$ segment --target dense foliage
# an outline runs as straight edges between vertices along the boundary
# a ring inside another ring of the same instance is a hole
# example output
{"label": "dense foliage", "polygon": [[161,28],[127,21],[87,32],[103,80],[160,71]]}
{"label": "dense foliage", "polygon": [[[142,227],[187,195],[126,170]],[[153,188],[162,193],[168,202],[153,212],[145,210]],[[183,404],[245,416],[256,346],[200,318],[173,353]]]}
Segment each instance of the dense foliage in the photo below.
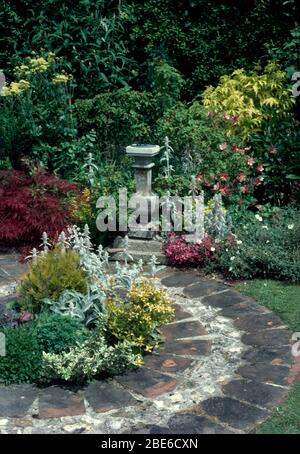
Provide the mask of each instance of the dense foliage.
{"label": "dense foliage", "polygon": [[[58,242],[51,246],[46,235],[43,235],[42,250],[34,250],[29,268],[20,282],[17,300],[0,312],[0,326],[6,336],[8,344],[7,355],[0,359],[0,383],[44,382],[59,379],[82,382],[104,374],[110,375],[122,372],[128,368],[137,367],[143,364],[142,353],[151,351],[160,341],[158,330],[159,326],[170,321],[173,315],[172,303],[165,291],[155,286],[155,280],[143,277],[143,263],[131,266],[116,264],[114,275],[108,272],[108,256],[101,246],[96,251],[92,248],[88,226],[82,231],[74,226],[59,235]],[[150,275],[154,276],[157,270],[154,258],[150,265]],[[24,354],[25,367],[23,367],[22,349]],[[125,299],[119,296],[126,295]]]}
{"label": "dense foliage", "polygon": [[20,300],[22,308],[28,309],[34,312],[40,312],[45,304],[43,300],[47,298],[55,300],[59,297],[61,293],[67,289],[71,289],[80,291],[84,293],[87,289],[87,282],[86,273],[80,268],[80,259],[79,254],[75,251],[67,251],[63,253],[60,248],[55,248],[42,257],[38,260],[30,264],[29,269],[24,276],[20,284],[19,292]]}
{"label": "dense foliage", "polygon": [[166,292],[159,290],[145,280],[133,286],[126,296],[125,300],[111,298],[106,302],[109,312],[108,326],[111,333],[119,340],[130,340],[133,344],[140,348],[144,348],[150,352],[157,344],[156,328],[168,322],[173,314],[169,298]]}
{"label": "dense foliage", "polygon": [[255,214],[250,212],[244,214],[242,218],[239,214],[239,224],[236,223],[235,236],[230,238],[218,252],[214,262],[210,268],[219,269],[232,278],[244,279],[265,277],[296,282],[300,282],[300,234],[299,211],[280,209],[263,210]]}
{"label": "dense foliage", "polygon": [[39,242],[43,232],[48,231],[53,238],[67,226],[71,219],[71,211],[67,202],[69,195],[73,194],[76,190],[76,185],[61,179],[39,168],[31,173],[16,170],[0,171],[0,243],[14,246],[21,245],[35,245]]}

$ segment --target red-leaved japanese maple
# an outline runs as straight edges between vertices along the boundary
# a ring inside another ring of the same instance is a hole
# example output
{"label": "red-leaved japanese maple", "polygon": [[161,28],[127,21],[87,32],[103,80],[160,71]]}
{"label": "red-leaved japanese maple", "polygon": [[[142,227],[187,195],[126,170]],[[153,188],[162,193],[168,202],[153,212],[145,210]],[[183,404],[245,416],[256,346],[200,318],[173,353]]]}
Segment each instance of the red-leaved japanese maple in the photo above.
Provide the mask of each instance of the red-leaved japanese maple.
{"label": "red-leaved japanese maple", "polygon": [[75,192],[77,188],[75,184],[60,179],[54,175],[49,173],[41,168],[31,175],[19,170],[10,170],[0,171],[0,244],[10,246],[20,246],[29,245],[36,246],[39,242],[44,231],[48,233],[49,238],[53,238],[59,233],[70,223],[71,217],[70,209],[67,202],[68,196]]}

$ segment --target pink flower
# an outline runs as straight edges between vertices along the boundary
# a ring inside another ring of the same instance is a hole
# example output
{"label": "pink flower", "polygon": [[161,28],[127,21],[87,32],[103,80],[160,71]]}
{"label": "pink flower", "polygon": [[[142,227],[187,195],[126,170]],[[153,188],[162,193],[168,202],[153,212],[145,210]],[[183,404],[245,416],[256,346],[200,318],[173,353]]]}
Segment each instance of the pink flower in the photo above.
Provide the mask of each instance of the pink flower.
{"label": "pink flower", "polygon": [[229,179],[229,174],[226,172],[224,172],[220,174],[219,177],[221,181],[227,182]]}
{"label": "pink flower", "polygon": [[240,150],[239,147],[235,146],[233,148],[232,146],[232,151],[237,152]]}
{"label": "pink flower", "polygon": [[229,186],[225,186],[220,188],[220,193],[225,196],[232,194],[230,193],[232,192],[230,187]]}
{"label": "pink flower", "polygon": [[25,312],[22,312],[19,318],[19,321],[22,322],[27,322],[33,320],[33,315],[32,313],[28,311],[23,311]]}
{"label": "pink flower", "polygon": [[246,162],[248,166],[252,167],[254,165],[255,161],[256,160],[252,157],[249,157]]}
{"label": "pink flower", "polygon": [[242,172],[239,172],[237,176],[237,180],[240,182],[244,182],[246,180],[246,176],[244,172],[240,171]]}
{"label": "pink flower", "polygon": [[214,191],[218,191],[220,188],[220,183],[216,183],[215,185],[214,183],[213,189]]}
{"label": "pink flower", "polygon": [[231,120],[231,116],[229,114],[225,113],[224,115],[224,119],[227,120]]}
{"label": "pink flower", "polygon": [[270,146],[269,150],[270,154],[274,154],[277,153],[277,148],[273,146]]}
{"label": "pink flower", "polygon": [[207,115],[209,118],[213,117],[214,113],[211,111],[209,111]]}
{"label": "pink flower", "polygon": [[262,173],[264,169],[264,168],[261,162],[259,162],[256,168],[256,169],[258,173]]}
{"label": "pink flower", "polygon": [[223,143],[219,145],[219,149],[222,151],[225,151],[227,148],[227,143]]}
{"label": "pink flower", "polygon": [[261,185],[263,180],[262,178],[257,178],[256,180],[255,178],[254,185],[256,187],[257,187]]}
{"label": "pink flower", "polygon": [[241,188],[240,189],[243,194],[245,194],[249,191],[248,190],[247,186],[241,186]]}
{"label": "pink flower", "polygon": [[195,179],[197,181],[202,181],[203,177],[204,176],[200,174],[196,176]]}

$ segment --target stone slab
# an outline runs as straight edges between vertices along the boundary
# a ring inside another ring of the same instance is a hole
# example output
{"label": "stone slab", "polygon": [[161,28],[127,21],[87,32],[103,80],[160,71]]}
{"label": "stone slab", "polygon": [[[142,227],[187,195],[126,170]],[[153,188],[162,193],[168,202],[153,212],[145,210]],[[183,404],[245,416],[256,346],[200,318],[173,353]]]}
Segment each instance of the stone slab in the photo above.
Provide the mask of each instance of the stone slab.
{"label": "stone slab", "polygon": [[199,279],[196,274],[192,272],[178,271],[161,280],[162,285],[166,286],[167,287],[185,287],[191,284],[193,284]]}
{"label": "stone slab", "polygon": [[230,307],[240,303],[248,301],[247,300],[247,298],[237,292],[232,290],[228,290],[218,294],[204,297],[201,301],[202,303],[210,306],[213,307],[219,308]]}
{"label": "stone slab", "polygon": [[184,295],[185,295],[190,298],[198,298],[210,295],[214,293],[221,292],[228,289],[228,287],[218,282],[214,281],[200,281],[184,289]]}
{"label": "stone slab", "polygon": [[245,401],[262,407],[271,408],[278,405],[285,396],[287,392],[285,389],[266,384],[260,383],[256,381],[250,380],[233,380],[227,384],[222,387],[224,394],[236,399]]}
{"label": "stone slab", "polygon": [[289,367],[278,365],[273,365],[262,363],[257,364],[247,365],[241,367],[237,369],[236,373],[245,378],[265,383],[270,383],[287,386],[289,381],[287,381],[290,371]]}
{"label": "stone slab", "polygon": [[251,405],[243,403],[238,400],[227,397],[214,397],[201,402],[200,407],[211,417],[217,418],[220,422],[225,423],[236,429],[244,430],[248,430],[265,419],[269,414],[267,411],[259,409]]}
{"label": "stone slab", "polygon": [[38,394],[36,387],[33,385],[28,385],[20,385],[0,386],[0,417],[7,417],[22,418],[27,414],[30,407],[32,405]]}
{"label": "stone slab", "polygon": [[137,402],[129,392],[119,387],[115,384],[102,381],[96,381],[89,384],[85,391],[85,396],[89,404],[93,409],[96,413],[103,413],[115,409],[121,408],[127,406],[135,405]]}
{"label": "stone slab", "polygon": [[227,434],[234,433],[227,429],[203,416],[196,416],[198,415],[180,413],[170,418],[168,422],[168,426],[171,434]]}
{"label": "stone slab", "polygon": [[146,397],[150,398],[154,398],[168,392],[172,391],[177,385],[177,381],[173,378],[167,375],[142,367],[136,371],[129,372],[121,376],[116,377],[117,381],[127,388]]}
{"label": "stone slab", "polygon": [[72,416],[81,415],[85,414],[85,408],[83,396],[81,393],[75,393],[67,389],[56,386],[52,386],[41,390],[39,400],[39,418],[56,418],[68,416]]}
{"label": "stone slab", "polygon": [[208,334],[204,326],[200,322],[196,321],[188,321],[184,322],[169,324],[164,326],[159,329],[160,333],[164,336],[167,342],[168,341],[179,339],[187,338],[206,335]]}
{"label": "stone slab", "polygon": [[185,358],[181,357],[177,357],[170,355],[156,355],[152,354],[145,357],[144,363],[144,367],[151,369],[168,373],[173,373],[182,372],[192,365],[193,361],[192,359]]}
{"label": "stone slab", "polygon": [[195,339],[197,340],[179,340],[171,342],[167,342],[162,345],[157,351],[164,354],[172,354],[182,356],[198,356],[209,355],[211,351],[211,342],[208,340]]}

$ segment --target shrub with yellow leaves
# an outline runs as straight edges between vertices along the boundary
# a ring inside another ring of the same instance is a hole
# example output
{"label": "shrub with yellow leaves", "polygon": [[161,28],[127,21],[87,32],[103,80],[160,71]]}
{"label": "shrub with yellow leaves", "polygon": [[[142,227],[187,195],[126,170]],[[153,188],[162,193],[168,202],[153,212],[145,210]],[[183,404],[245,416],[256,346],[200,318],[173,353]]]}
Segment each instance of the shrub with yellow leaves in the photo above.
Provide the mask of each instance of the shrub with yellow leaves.
{"label": "shrub with yellow leaves", "polygon": [[202,93],[203,103],[212,113],[222,113],[227,121],[229,132],[233,134],[237,133],[241,135],[243,139],[247,139],[252,132],[260,130],[263,121],[271,119],[275,116],[283,117],[291,108],[295,102],[295,100],[286,84],[286,73],[280,70],[276,63],[271,62],[264,69],[258,68],[247,75],[244,69],[237,69],[230,75],[221,76],[219,85],[215,87],[210,86]]}
{"label": "shrub with yellow leaves", "polygon": [[150,352],[159,344],[159,337],[156,330],[159,326],[170,322],[174,314],[171,301],[166,291],[158,288],[151,282],[144,280],[133,285],[127,296],[126,301],[115,298],[107,298],[106,305],[109,313],[108,330],[119,340],[127,340],[141,350]]}
{"label": "shrub with yellow leaves", "polygon": [[83,293],[87,292],[87,276],[80,266],[80,257],[77,251],[70,250],[64,251],[58,246],[47,253],[47,255],[39,257],[36,263],[31,263],[28,270],[21,280],[18,290],[21,306],[23,310],[29,310],[35,313],[39,313],[45,306],[44,299],[51,299],[55,301],[65,290],[70,289]]}

